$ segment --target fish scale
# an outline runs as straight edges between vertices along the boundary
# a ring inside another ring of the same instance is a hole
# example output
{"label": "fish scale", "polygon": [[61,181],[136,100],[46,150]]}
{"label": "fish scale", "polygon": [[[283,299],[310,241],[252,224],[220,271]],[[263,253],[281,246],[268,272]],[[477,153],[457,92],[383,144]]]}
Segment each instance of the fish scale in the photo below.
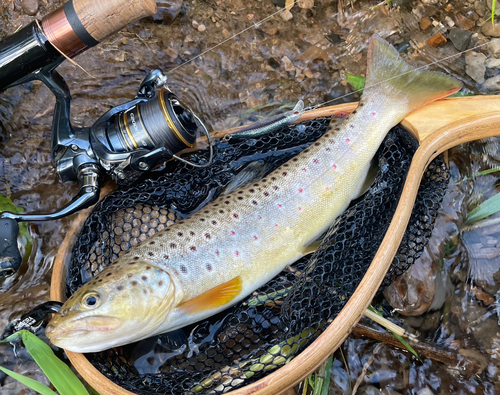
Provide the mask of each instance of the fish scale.
{"label": "fish scale", "polygon": [[[414,69],[399,59],[397,51],[376,35],[371,41],[365,91],[358,107],[341,126],[332,126],[328,132],[308,148],[261,180],[217,199],[202,210],[154,235],[146,242],[130,250],[96,277],[73,294],[47,327],[46,334],[55,345],[72,351],[83,352],[98,351],[183,327],[211,316],[236,303],[277,275],[285,267],[304,255],[309,244],[322,234],[360,192],[372,159],[388,131],[403,119],[408,112],[426,103],[455,92],[460,88],[460,83],[444,74]],[[132,315],[129,306],[139,306]],[[149,266],[151,275],[143,275]]]}

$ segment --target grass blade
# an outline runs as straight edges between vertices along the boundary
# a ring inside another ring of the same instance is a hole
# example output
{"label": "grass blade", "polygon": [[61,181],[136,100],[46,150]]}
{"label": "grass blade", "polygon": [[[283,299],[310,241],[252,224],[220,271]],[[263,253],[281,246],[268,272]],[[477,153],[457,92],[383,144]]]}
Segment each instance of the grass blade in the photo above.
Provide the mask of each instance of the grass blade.
{"label": "grass blade", "polygon": [[333,353],[329,358],[326,363],[325,372],[325,376],[322,387],[321,394],[319,395],[328,395],[331,377],[331,370],[333,363]]}
{"label": "grass blade", "polygon": [[10,370],[0,366],[0,370],[11,377],[22,383],[22,384],[39,393],[42,395],[58,395],[45,385],[33,379],[24,376],[14,372]]}
{"label": "grass blade", "polygon": [[65,363],[55,356],[51,348],[44,342],[36,336],[28,331],[22,330],[8,337],[2,342],[9,342],[21,338],[28,352],[46,375],[50,381],[61,395],[89,395],[83,384]]}
{"label": "grass blade", "polygon": [[498,193],[482,203],[469,212],[466,222],[468,224],[476,222],[500,211],[500,193]]}

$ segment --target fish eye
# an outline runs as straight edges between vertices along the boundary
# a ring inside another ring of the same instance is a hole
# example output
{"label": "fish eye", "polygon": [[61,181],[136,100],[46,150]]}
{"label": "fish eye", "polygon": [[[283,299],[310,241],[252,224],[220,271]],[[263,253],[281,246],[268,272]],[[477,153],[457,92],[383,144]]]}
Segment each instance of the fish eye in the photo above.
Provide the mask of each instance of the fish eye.
{"label": "fish eye", "polygon": [[92,309],[97,308],[100,304],[101,298],[99,294],[94,292],[85,295],[81,302],[82,306],[88,309]]}

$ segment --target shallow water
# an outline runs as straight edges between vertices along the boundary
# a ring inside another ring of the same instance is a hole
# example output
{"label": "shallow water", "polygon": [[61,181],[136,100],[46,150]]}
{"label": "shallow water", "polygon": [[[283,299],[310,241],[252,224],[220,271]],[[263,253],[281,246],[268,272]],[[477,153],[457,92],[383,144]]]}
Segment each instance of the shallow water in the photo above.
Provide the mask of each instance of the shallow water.
{"label": "shallow water", "polygon": [[[92,77],[65,61],[58,69],[68,83],[73,97],[72,118],[74,126],[89,126],[108,109],[132,99],[141,80],[151,68],[162,67],[168,74],[170,88],[205,121],[210,130],[224,129],[263,116],[262,106],[271,105],[267,111],[303,100],[308,108],[342,96],[331,104],[357,100],[357,94],[344,97],[353,90],[345,80],[345,73],[361,74],[365,71],[367,38],[374,33],[387,37],[405,53],[410,63],[420,66],[459,52],[449,43],[437,48],[424,44],[441,26],[422,31],[419,24],[425,14],[447,26],[446,16],[456,23],[460,15],[473,22],[476,5],[467,1],[455,1],[448,12],[445,1],[391,2],[402,4],[401,8],[389,6],[372,9],[377,1],[359,1],[346,5],[340,15],[337,1],[317,1],[312,9],[292,8],[293,19],[285,21],[278,15],[255,27],[250,27],[278,10],[271,0],[185,1],[184,8],[171,25],[146,18],[75,59]],[[461,148],[456,156],[454,172],[457,183],[451,186],[447,198],[449,203],[439,222],[436,242],[430,246],[429,262],[444,261],[436,281],[446,282],[447,293],[441,297],[442,303],[428,320],[413,318],[415,327],[429,326],[423,333],[425,338],[445,344],[459,341],[488,355],[488,368],[481,376],[465,379],[441,366],[425,360],[423,364],[385,346],[379,349],[358,393],[373,391],[390,387],[387,383],[396,381],[406,384],[393,389],[402,393],[422,393],[428,388],[434,393],[438,382],[443,393],[452,392],[459,386],[464,393],[488,392],[497,380],[498,359],[495,302],[487,306],[477,300],[477,288],[493,298],[498,289],[496,273],[498,228],[494,221],[490,226],[463,229],[463,217],[474,205],[477,194],[493,195],[496,175],[474,181],[457,181],[497,161],[480,155],[470,161],[468,148]],[[47,212],[62,206],[78,191],[76,185],[58,183],[50,158],[51,115],[55,101],[49,90],[39,83],[32,83],[7,90],[0,95],[0,193],[10,195],[16,205],[23,207],[29,212]],[[0,283],[0,328],[32,307],[47,300],[52,263],[72,219],[68,218],[61,221],[31,224],[30,229],[34,242],[32,253],[17,275]],[[363,366],[376,346],[374,342],[350,338],[343,347],[346,359],[352,364],[347,372],[342,359],[333,366],[340,387],[331,393],[347,393],[359,376]],[[0,5],[0,38],[61,5],[62,1],[40,0],[34,17],[27,15],[27,1],[7,0]],[[464,56],[432,66],[437,70],[450,72],[464,82],[466,90],[478,93],[485,90],[466,74]],[[23,354],[16,359],[8,347],[2,346],[0,364],[20,372],[28,371],[39,380],[42,376]],[[2,394],[28,394],[9,379],[0,382]],[[454,251],[445,256],[440,253],[448,240],[459,241]],[[218,47],[182,67],[174,68],[220,43]],[[472,37],[472,45],[488,41],[490,37]],[[193,20],[204,25],[206,30],[200,31],[193,28]],[[486,69],[486,78],[498,74],[498,69]],[[247,27],[251,28],[232,40],[222,42]],[[492,144],[481,144],[478,149],[488,153]],[[470,329],[468,321],[479,321],[479,329]],[[481,49],[488,58],[493,57],[486,45]],[[170,2],[158,1],[165,8]],[[466,258],[476,257],[468,264]]]}

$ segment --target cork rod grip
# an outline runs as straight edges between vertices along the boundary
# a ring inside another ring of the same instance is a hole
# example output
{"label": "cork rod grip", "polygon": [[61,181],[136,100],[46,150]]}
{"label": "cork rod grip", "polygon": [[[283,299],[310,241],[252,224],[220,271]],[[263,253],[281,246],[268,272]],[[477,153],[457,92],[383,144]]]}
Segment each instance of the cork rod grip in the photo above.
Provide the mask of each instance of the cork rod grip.
{"label": "cork rod grip", "polygon": [[99,1],[91,0],[73,0],[73,5],[76,15],[85,29],[95,41],[100,42],[109,36],[118,31],[128,24],[143,17],[156,14],[156,0],[103,0]]}

